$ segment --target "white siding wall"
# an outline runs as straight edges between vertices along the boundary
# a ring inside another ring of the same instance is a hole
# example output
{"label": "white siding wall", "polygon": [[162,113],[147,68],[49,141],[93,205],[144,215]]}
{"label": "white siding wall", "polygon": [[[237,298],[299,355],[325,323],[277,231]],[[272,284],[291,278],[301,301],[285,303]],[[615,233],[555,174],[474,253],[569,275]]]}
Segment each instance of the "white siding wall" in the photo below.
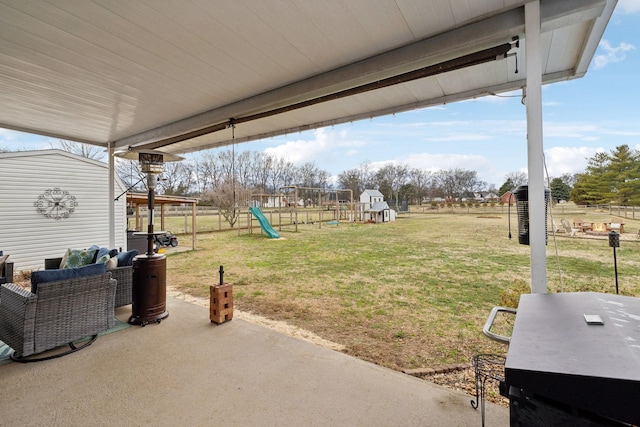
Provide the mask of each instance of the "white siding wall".
{"label": "white siding wall", "polygon": [[[58,150],[0,153],[0,248],[15,264],[14,271],[42,269],[44,258],[61,257],[67,248],[85,248],[94,244],[108,247],[109,239],[108,214],[108,165]],[[40,194],[55,187],[65,190],[75,197],[78,205],[69,217],[57,220],[48,218],[37,212],[34,203]],[[124,196],[116,204],[115,237],[116,247],[126,249],[126,202]],[[126,190],[120,180],[116,178],[115,191],[116,195]]]}

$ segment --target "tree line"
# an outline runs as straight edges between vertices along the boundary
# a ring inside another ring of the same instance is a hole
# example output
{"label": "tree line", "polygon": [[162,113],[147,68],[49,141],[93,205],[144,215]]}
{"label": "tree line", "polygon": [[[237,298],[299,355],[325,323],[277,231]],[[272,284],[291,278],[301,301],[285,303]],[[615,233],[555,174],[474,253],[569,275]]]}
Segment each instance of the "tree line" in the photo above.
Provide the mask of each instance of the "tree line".
{"label": "tree line", "polygon": [[[196,160],[166,164],[161,185],[164,194],[199,196],[206,202],[221,198],[216,193],[227,187],[266,194],[277,194],[280,187],[289,186],[330,189],[336,188],[352,190],[356,199],[366,189],[376,189],[384,195],[386,200],[406,200],[415,205],[438,198],[450,201],[459,201],[472,198],[478,194],[494,194],[498,196],[528,182],[526,173],[517,171],[506,174],[504,183],[498,188],[479,179],[476,171],[457,168],[434,171],[410,167],[406,164],[390,163],[376,170],[369,162],[345,171],[337,175],[335,184],[331,182],[331,174],[312,162],[297,166],[286,160],[270,154],[248,151],[235,155],[231,149],[205,153]],[[640,152],[624,144],[608,152],[598,152],[588,160],[588,166],[583,173],[562,175],[549,180],[548,184],[553,201],[571,201],[581,205],[607,204],[640,205]],[[299,190],[299,198],[313,200],[317,193],[312,190]]]}
{"label": "tree line", "polygon": [[[205,204],[221,205],[223,200],[231,199],[235,203],[254,194],[277,194],[282,187],[291,186],[331,190],[336,188],[352,190],[356,199],[366,189],[377,189],[384,195],[386,200],[406,200],[414,204],[437,198],[454,201],[472,198],[477,194],[493,193],[499,196],[527,182],[527,175],[523,172],[511,172],[505,176],[505,181],[499,189],[478,179],[477,172],[458,168],[434,171],[410,167],[406,164],[390,163],[376,170],[369,162],[338,174],[336,183],[331,182],[331,174],[311,162],[298,166],[283,158],[270,154],[251,151],[246,151],[236,154],[233,149],[206,152],[195,159],[164,164],[165,170],[158,184],[158,194],[199,197]],[[548,181],[553,201],[570,200],[581,205],[607,204],[640,205],[640,152],[624,144],[607,153],[601,151],[589,158],[586,171],[576,174],[563,174]],[[116,163],[116,172],[123,182],[134,190],[146,191],[144,175],[140,170],[137,162],[119,159]],[[90,158],[100,159],[104,152],[94,147],[67,141],[58,141],[58,148]],[[299,189],[298,196],[304,200],[315,200],[317,190]]]}
{"label": "tree line", "polygon": [[576,175],[575,182],[570,193],[571,200],[578,204],[584,205],[611,204],[636,206],[640,205],[640,152],[624,144],[607,153],[599,152],[590,158],[585,172]]}
{"label": "tree line", "polygon": [[[317,200],[317,188],[329,191],[335,189],[351,190],[356,200],[365,189],[375,189],[382,193],[386,200],[403,201],[420,204],[425,200],[436,198],[455,200],[474,197],[477,193],[498,192],[494,186],[478,179],[477,172],[458,168],[433,172],[428,170],[412,168],[404,164],[391,163],[375,170],[370,163],[363,163],[358,167],[341,172],[333,183],[330,173],[311,162],[298,166],[289,161],[271,154],[249,151],[236,154],[231,150],[221,150],[214,152],[208,152],[192,160],[165,164],[165,170],[158,184],[158,192],[162,194],[200,197],[203,202],[220,203],[221,193],[226,197],[234,192],[238,201],[240,193],[250,191],[254,194],[278,194],[281,188],[289,186],[299,186],[298,195],[302,200]],[[118,161],[116,165],[118,174],[124,182],[132,185],[144,177],[135,161]],[[142,189],[145,181],[141,180],[135,188]]]}

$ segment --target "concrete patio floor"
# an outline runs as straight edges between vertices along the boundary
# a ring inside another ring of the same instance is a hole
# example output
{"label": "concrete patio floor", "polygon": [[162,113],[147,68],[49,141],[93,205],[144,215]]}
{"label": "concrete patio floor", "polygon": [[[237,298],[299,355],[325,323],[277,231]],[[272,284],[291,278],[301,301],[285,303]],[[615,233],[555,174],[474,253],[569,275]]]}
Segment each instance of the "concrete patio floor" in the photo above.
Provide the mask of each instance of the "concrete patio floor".
{"label": "concrete patio floor", "polygon": [[[309,343],[239,319],[220,325],[210,324],[208,309],[169,297],[167,303],[170,316],[160,324],[129,328],[103,336],[86,349],[58,359],[32,364],[9,363],[0,367],[0,425],[65,426],[337,426],[481,426],[481,413],[470,406],[470,396]],[[487,402],[486,426],[508,426],[508,410]],[[118,308],[117,317],[127,320],[131,307]]]}

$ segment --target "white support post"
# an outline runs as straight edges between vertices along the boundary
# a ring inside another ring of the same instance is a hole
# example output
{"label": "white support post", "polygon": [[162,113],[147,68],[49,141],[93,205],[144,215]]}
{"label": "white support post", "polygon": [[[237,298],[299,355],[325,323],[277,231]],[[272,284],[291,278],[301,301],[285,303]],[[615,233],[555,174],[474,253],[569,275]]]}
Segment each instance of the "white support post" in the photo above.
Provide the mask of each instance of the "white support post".
{"label": "white support post", "polygon": [[540,9],[540,0],[535,0],[525,4],[526,77],[526,103],[528,154],[528,184],[529,206],[530,257],[531,267],[531,285],[532,293],[547,293],[546,269],[546,234],[545,225],[546,221],[544,193],[544,163],[541,86],[542,82],[542,68],[540,34],[541,30]]}
{"label": "white support post", "polygon": [[108,219],[109,227],[108,225],[109,239],[109,248],[115,248],[115,229],[116,231],[115,222],[115,171],[114,148],[113,143],[109,142],[107,147],[108,159],[108,178],[109,182],[108,189],[108,195],[109,199],[108,208]]}

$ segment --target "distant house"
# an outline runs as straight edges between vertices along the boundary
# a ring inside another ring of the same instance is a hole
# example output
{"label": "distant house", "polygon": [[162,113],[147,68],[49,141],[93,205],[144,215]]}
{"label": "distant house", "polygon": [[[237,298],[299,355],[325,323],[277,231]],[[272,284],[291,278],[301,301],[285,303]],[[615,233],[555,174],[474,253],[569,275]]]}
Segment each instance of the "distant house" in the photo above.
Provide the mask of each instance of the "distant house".
{"label": "distant house", "polygon": [[515,195],[510,191],[506,191],[500,198],[500,202],[506,204],[515,204]]}
{"label": "distant house", "polygon": [[261,198],[261,206],[258,207],[267,208],[277,208],[286,207],[288,204],[286,197],[277,195],[262,195]]}
{"label": "distant house", "polygon": [[365,222],[386,222],[395,221],[396,217],[396,211],[391,209],[385,200],[383,194],[377,190],[366,189],[360,196],[360,204],[361,208],[360,213],[361,220]]}
{"label": "distant house", "polygon": [[498,201],[500,197],[495,193],[491,192],[477,192],[479,193],[474,193],[474,200],[478,202],[496,202]]}

